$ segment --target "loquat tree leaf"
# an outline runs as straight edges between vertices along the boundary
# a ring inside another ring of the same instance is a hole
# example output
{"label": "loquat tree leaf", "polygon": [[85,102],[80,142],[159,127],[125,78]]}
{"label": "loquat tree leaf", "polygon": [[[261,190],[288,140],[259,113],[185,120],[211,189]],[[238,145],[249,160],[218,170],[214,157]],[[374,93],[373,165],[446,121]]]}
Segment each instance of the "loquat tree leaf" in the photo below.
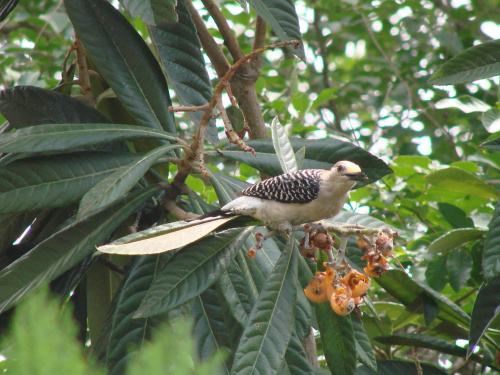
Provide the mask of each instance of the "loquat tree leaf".
{"label": "loquat tree leaf", "polygon": [[328,366],[331,372],[338,375],[352,375],[356,374],[356,361],[357,355],[355,335],[350,315],[344,316],[337,315],[332,309],[329,302],[319,303],[314,304],[318,324],[318,328],[321,334],[321,340],[323,344],[324,353]]}
{"label": "loquat tree leaf", "polygon": [[116,124],[109,124],[105,123],[99,124],[94,123],[92,124],[48,124],[33,126],[22,128],[16,131],[5,133],[0,140],[0,152],[22,153],[56,151],[68,150],[81,147],[86,147],[104,143],[137,138],[151,138],[164,139],[170,141],[175,141],[176,137],[164,131],[139,126]]}
{"label": "loquat tree leaf", "polygon": [[111,319],[109,338],[106,347],[105,362],[108,370],[111,375],[122,374],[127,366],[128,361],[132,356],[137,354],[139,349],[146,340],[151,338],[152,331],[156,328],[165,320],[165,315],[147,319],[134,319],[133,316],[145,295],[157,271],[158,266],[161,262],[159,257],[167,258],[165,255],[157,256],[148,256],[136,257],[128,269],[122,285],[115,298],[114,305],[114,309],[110,315]]}
{"label": "loquat tree leaf", "polygon": [[6,89],[0,92],[0,111],[13,127],[17,129],[30,126],[44,124],[77,123],[106,123],[110,121],[99,111],[82,101],[54,91],[32,86],[17,86],[15,87]]}
{"label": "loquat tree leaf", "polygon": [[[281,41],[297,40],[301,41],[301,36],[298,19],[294,4],[291,0],[269,0],[265,1],[261,0],[246,0],[250,6],[273,30]],[[304,48],[302,44],[298,48],[292,50],[297,56],[303,60],[305,60]]]}
{"label": "loquat tree leaf", "polygon": [[280,163],[283,173],[293,172],[298,170],[297,161],[296,162],[294,151],[291,145],[285,130],[278,120],[278,117],[275,117],[271,123],[271,127],[272,139],[276,155]]}
{"label": "loquat tree leaf", "polygon": [[151,25],[158,25],[166,22],[175,23],[179,20],[178,19],[175,9],[176,8],[177,0],[168,0],[164,1],[156,0],[120,0],[120,2],[130,15],[135,18],[140,17],[142,21]]}
{"label": "loquat tree leaf", "polygon": [[54,279],[78,263],[86,256],[95,250],[96,245],[102,242],[131,214],[144,204],[150,197],[159,192],[159,187],[153,186],[144,189],[140,189],[108,206],[84,218],[76,224],[71,223],[37,245],[18,259],[0,271],[0,282],[3,286],[0,290],[0,312],[6,310],[14,305],[28,293],[35,289],[43,283]]}
{"label": "loquat tree leaf", "polygon": [[470,228],[458,228],[447,232],[436,239],[428,246],[428,252],[433,253],[444,253],[449,251],[463,246],[472,241],[480,241],[484,240],[487,231],[482,229]]}
{"label": "loquat tree leaf", "polygon": [[297,258],[298,254],[293,236],[290,236],[290,240],[279,258],[261,291],[249,317],[249,321],[241,337],[239,346],[235,353],[233,366],[230,374],[254,373],[272,373],[277,372],[285,355],[293,330],[295,297],[297,292]]}
{"label": "loquat tree leaf", "polygon": [[125,194],[140,180],[159,158],[182,146],[174,144],[155,148],[130,164],[119,169],[112,174],[101,181],[84,195],[81,201],[77,216],[77,220],[93,211],[111,203]]}
{"label": "loquat tree leaf", "polygon": [[124,16],[109,3],[104,0],[65,0],[64,4],[69,17],[85,48],[102,75],[126,108],[139,124],[176,134],[176,126],[173,115],[167,109],[171,104],[166,80],[158,63],[148,46]]}
{"label": "loquat tree leaf", "polygon": [[376,371],[377,367],[377,363],[374,351],[364,327],[363,322],[360,316],[356,310],[350,315],[353,328],[354,332],[356,349],[357,354],[361,363],[373,370]]}
{"label": "loquat tree leaf", "polygon": [[494,213],[489,226],[489,230],[486,236],[482,258],[482,265],[484,276],[488,280],[498,276],[500,276],[500,201],[496,205]]}
{"label": "loquat tree leaf", "polygon": [[467,352],[467,357],[471,355],[479,341],[492,321],[500,312],[500,296],[498,292],[500,285],[500,275],[492,278],[486,283],[482,285],[477,295],[474,305],[471,318],[469,340],[469,346]]}
{"label": "loquat tree leaf", "polygon": [[463,95],[456,98],[447,98],[439,100],[435,105],[437,109],[456,108],[460,110],[465,113],[480,112],[485,112],[492,108],[491,106],[484,102],[472,96],[468,95]]}
{"label": "loquat tree leaf", "polygon": [[[357,368],[356,375],[387,375],[391,374],[419,375],[414,361],[392,360],[377,360],[377,370],[376,372],[364,366]],[[422,373],[426,375],[444,375],[448,373],[432,365],[425,363],[421,363]]]}
{"label": "loquat tree leaf", "polygon": [[440,85],[457,84],[500,75],[500,40],[493,40],[469,48],[456,55],[448,61],[436,72],[430,78],[429,83],[433,85]]}
{"label": "loquat tree leaf", "polygon": [[190,245],[177,252],[172,258],[158,273],[135,316],[140,317],[146,317],[156,315],[173,309],[187,302],[200,294],[214,283],[227,266],[231,263],[252,229],[253,228],[235,228],[220,232],[201,241]]}
{"label": "loquat tree leaf", "polygon": [[[208,103],[212,97],[212,88],[203,55],[200,49],[201,44],[198,38],[196,28],[192,20],[185,0],[178,0],[176,10],[180,20],[175,23],[166,23],[150,28],[153,44],[157,51],[170,83],[176,92],[177,98],[183,106],[201,106]],[[206,138],[213,144],[218,144],[218,138],[215,120],[210,120]],[[194,112],[186,112],[197,129],[203,115],[203,110]]]}
{"label": "loquat tree leaf", "polygon": [[5,214],[45,208],[62,206],[77,201],[89,190],[95,185],[124,166],[139,158],[139,154],[123,153],[91,152],[80,152],[76,153],[34,157],[15,161],[8,165],[0,168],[0,213]]}

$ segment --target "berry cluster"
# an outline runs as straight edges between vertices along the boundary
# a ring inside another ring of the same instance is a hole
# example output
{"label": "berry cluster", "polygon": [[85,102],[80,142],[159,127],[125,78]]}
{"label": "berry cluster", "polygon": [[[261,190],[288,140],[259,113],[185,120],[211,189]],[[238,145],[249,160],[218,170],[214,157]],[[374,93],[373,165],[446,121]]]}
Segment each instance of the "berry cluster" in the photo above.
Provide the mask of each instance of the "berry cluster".
{"label": "berry cluster", "polygon": [[363,273],[352,268],[345,257],[346,246],[349,235],[342,237],[337,255],[333,256],[332,250],[334,242],[330,235],[323,233],[315,233],[304,238],[301,243],[299,249],[302,255],[312,258],[317,250],[325,251],[330,261],[322,264],[326,270],[316,272],[308,286],[303,290],[306,296],[311,302],[320,303],[329,301],[334,312],[340,315],[347,315],[363,302],[363,298],[370,287],[370,277],[380,277],[387,271],[388,267],[386,257],[393,257],[393,241],[397,236],[397,232],[387,230],[376,233],[370,237],[358,233],[358,244],[363,252],[361,259],[368,261]]}

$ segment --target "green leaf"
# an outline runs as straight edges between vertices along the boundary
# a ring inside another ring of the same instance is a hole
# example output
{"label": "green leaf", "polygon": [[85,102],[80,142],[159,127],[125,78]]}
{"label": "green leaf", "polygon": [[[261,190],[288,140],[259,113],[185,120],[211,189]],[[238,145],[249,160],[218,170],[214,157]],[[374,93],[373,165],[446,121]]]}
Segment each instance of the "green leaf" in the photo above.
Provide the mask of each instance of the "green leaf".
{"label": "green leaf", "polygon": [[463,95],[456,98],[447,98],[439,100],[435,105],[436,109],[456,108],[460,110],[465,113],[480,112],[485,112],[489,110],[491,106],[484,102],[474,97],[467,95]]}
{"label": "green leaf", "polygon": [[135,316],[136,317],[146,317],[155,315],[165,312],[182,305],[200,294],[214,283],[232,261],[253,228],[233,228],[209,237],[203,241],[193,244],[180,250],[158,273]]}
{"label": "green leaf", "polygon": [[18,214],[6,215],[0,215],[0,254],[6,249],[12,246],[12,245],[23,233],[34,220],[39,213],[37,209],[36,211],[24,212]]}
{"label": "green leaf", "polygon": [[248,320],[248,316],[251,312],[252,306],[255,301],[251,298],[252,296],[248,289],[247,284],[241,269],[237,263],[232,263],[221,275],[217,282],[217,286],[230,309],[231,313],[235,320],[243,326],[246,326]]}
{"label": "green leaf", "polygon": [[48,297],[48,288],[43,287],[40,291],[24,302],[16,309],[13,319],[8,341],[9,345],[7,361],[8,372],[15,374],[54,374],[59,373],[79,375],[92,374],[104,374],[102,370],[95,368],[91,368],[83,357],[80,343],[76,341],[77,330],[74,323],[71,319],[71,313],[67,309],[61,312],[58,301]]}
{"label": "green leaf", "polygon": [[162,1],[158,0],[119,0],[122,5],[132,17],[136,18],[140,16],[142,21],[151,25],[158,25],[166,22],[175,23],[179,21],[175,11],[177,0],[166,0]]}
{"label": "green leaf", "polygon": [[176,137],[166,132],[149,128],[139,126],[115,124],[50,124],[33,126],[19,129],[19,130],[2,134],[0,141],[0,152],[22,153],[37,152],[58,151],[91,146],[104,143],[137,138],[155,138],[175,141]]}
{"label": "green leaf", "polygon": [[491,108],[483,113],[481,120],[483,125],[488,132],[490,133],[494,133],[499,131],[500,129],[500,109],[496,108]]}
{"label": "green leaf", "polygon": [[473,228],[460,228],[451,230],[432,241],[428,248],[428,252],[433,253],[441,253],[456,249],[466,245],[467,244],[472,241],[481,241],[485,238],[486,230]]}
{"label": "green leaf", "polygon": [[[295,152],[306,146],[306,153],[303,165],[303,169],[330,169],[337,161],[344,160],[349,160],[356,163],[361,166],[362,170],[368,175],[369,179],[357,186],[363,186],[379,179],[388,174],[393,172],[383,161],[365,150],[350,143],[331,138],[322,140],[311,140],[291,139],[290,141]],[[272,140],[257,140],[249,141],[248,145],[254,148],[257,153],[256,157],[242,151],[231,149],[227,151],[223,151],[222,155],[247,164],[269,175],[278,175],[283,173],[278,158],[276,157]]]}
{"label": "green leaf", "polygon": [[470,356],[492,320],[500,313],[500,295],[498,292],[500,289],[500,277],[496,276],[488,281],[488,283],[482,285],[477,295],[473,308],[470,326],[469,343],[469,347],[467,351],[467,356]]}
{"label": "green leaf", "polygon": [[304,348],[300,340],[296,334],[292,333],[288,347],[285,354],[285,361],[290,374],[295,375],[310,375],[314,374],[313,370],[306,356]]}
{"label": "green leaf", "polygon": [[[209,288],[201,295],[195,299],[191,313],[195,324],[194,336],[197,349],[198,357],[202,359],[206,359],[220,351],[225,351],[231,347],[228,335],[223,308],[220,302],[219,295],[216,290]],[[229,374],[229,369],[227,363],[224,363],[216,374]]]}
{"label": "green leaf", "polygon": [[127,255],[141,255],[161,253],[174,250],[187,245],[194,243],[216,229],[228,222],[237,218],[236,216],[213,219],[212,217],[202,220],[198,220],[187,222],[179,221],[159,226],[123,237],[111,244],[98,247],[98,250],[104,253]]}
{"label": "green leaf", "polygon": [[[273,30],[281,41],[296,40],[301,41],[301,36],[298,19],[294,4],[291,0],[246,0],[255,11]],[[301,59],[305,61],[305,56],[303,44],[302,44],[296,49],[291,50]]]}
{"label": "green leaf", "polygon": [[100,112],[79,100],[54,91],[32,86],[17,86],[0,92],[0,110],[9,122],[15,128],[19,128],[41,124],[58,123],[106,123],[110,121]]}
{"label": "green leaf", "polygon": [[15,304],[29,292],[43,283],[54,279],[78,263],[86,256],[95,250],[95,246],[102,242],[132,213],[142,206],[147,199],[159,192],[159,188],[155,186],[139,190],[119,200],[113,204],[86,217],[76,224],[71,223],[40,243],[21,257],[0,271],[0,311],[4,311],[11,307]]}
{"label": "green leaf", "polygon": [[401,270],[395,269],[389,271],[381,277],[376,279],[376,282],[399,301],[412,311],[422,313],[424,308],[423,297],[424,293],[434,300],[439,310],[438,318],[447,321],[460,324],[467,327],[470,321],[470,317],[458,306],[443,295],[435,291],[431,288],[425,285],[416,282]]}
{"label": "green leaf", "polygon": [[[418,373],[414,361],[392,360],[377,360],[377,372],[374,371],[363,366],[359,367],[356,372],[356,375],[397,375],[401,374],[410,375],[417,375]],[[446,375],[448,373],[432,365],[425,363],[420,362],[420,365],[422,369],[422,373],[426,375]]]}
{"label": "green leaf", "polygon": [[438,206],[439,210],[443,215],[446,220],[455,228],[461,228],[474,227],[474,223],[472,219],[461,209],[454,205],[444,202],[438,202]]}
{"label": "green leaf", "polygon": [[90,189],[99,182],[124,166],[137,159],[141,155],[126,153],[83,152],[77,153],[60,155],[42,156],[18,160],[0,169],[0,213],[4,214],[37,209],[62,206],[77,201]]}
{"label": "green leaf", "polygon": [[426,280],[430,287],[437,291],[439,291],[443,289],[447,282],[447,255],[443,255],[435,258],[428,263],[425,272]]}
{"label": "green leaf", "polygon": [[[187,106],[201,106],[209,102],[212,97],[212,88],[205,61],[202,54],[200,41],[185,0],[179,0],[176,9],[179,19],[178,23],[163,24],[157,27],[151,27],[150,30],[152,39],[170,83],[176,92],[177,97],[181,104]],[[215,120],[210,120],[206,139],[215,145],[218,141],[217,131]],[[203,115],[203,111],[187,112],[187,114],[197,128]]]}
{"label": "green leaf", "polygon": [[106,365],[111,375],[118,374],[123,374],[128,361],[132,356],[137,354],[139,349],[146,340],[150,338],[153,330],[159,326],[162,321],[162,317],[146,319],[134,319],[133,316],[145,295],[153,279],[158,267],[159,260],[159,256],[145,256],[135,258],[132,264],[128,269],[123,284],[117,294],[114,301],[115,307],[112,313],[111,326],[106,351]]}
{"label": "green leaf", "polygon": [[448,168],[429,173],[426,177],[427,181],[431,184],[448,191],[460,193],[471,196],[492,199],[498,199],[499,194],[498,190],[487,184],[474,175],[463,170],[463,169],[455,167],[450,167]]}
{"label": "green leaf", "polygon": [[500,40],[493,40],[469,48],[456,55],[447,62],[435,73],[430,78],[429,83],[435,85],[441,85],[465,83],[480,79],[492,77],[500,74]]}
{"label": "green leaf", "polygon": [[447,268],[449,279],[450,284],[455,292],[459,292],[465,285],[467,281],[470,277],[473,262],[472,258],[468,255],[465,249],[456,249],[449,254],[447,262]]}
{"label": "green leaf", "polygon": [[500,202],[498,202],[495,209],[492,219],[489,225],[489,230],[486,237],[482,258],[482,266],[485,278],[490,279],[500,275]]}
{"label": "green leaf", "polygon": [[490,149],[495,151],[499,151],[500,149],[500,138],[497,138],[490,141],[485,142],[478,146],[478,147],[483,148]]}
{"label": "green leaf", "polygon": [[355,338],[356,351],[361,363],[362,363],[371,369],[376,371],[377,365],[375,354],[359,314],[353,313],[351,316],[351,320],[353,327]]}
{"label": "green leaf", "polygon": [[146,173],[160,157],[173,150],[182,147],[179,145],[167,145],[169,146],[157,147],[137,160],[119,169],[109,176],[100,182],[84,195],[81,201],[77,216],[77,220],[90,213],[113,202],[121,197],[129,191]]}
{"label": "green leaf", "polygon": [[290,234],[288,243],[277,262],[272,272],[269,276],[249,317],[249,321],[243,333],[235,355],[231,374],[249,374],[254,373],[269,374],[277,372],[284,357],[293,329],[295,300],[297,291],[297,263],[298,252],[296,248],[294,236]]}
{"label": "green leaf", "polygon": [[337,224],[341,223],[346,224],[357,224],[369,228],[376,228],[387,227],[394,231],[398,232],[400,236],[405,236],[405,232],[382,221],[369,215],[361,214],[349,211],[340,211],[337,215],[332,218],[325,221]]}
{"label": "green leaf", "polygon": [[272,139],[275,151],[281,166],[283,173],[294,172],[298,170],[297,163],[295,158],[294,151],[291,145],[285,130],[279,121],[278,117],[275,117],[272,121],[271,125]]}
{"label": "green leaf", "polygon": [[101,74],[106,80],[126,108],[139,124],[150,127],[160,129],[176,134],[176,127],[173,115],[167,109],[171,104],[167,83],[158,62],[147,45],[137,32],[121,13],[105,0],[64,0],[67,13],[86,49]]}
{"label": "green leaf", "polygon": [[338,375],[351,375],[356,373],[356,341],[350,314],[346,316],[341,316],[334,313],[329,303],[325,302],[326,303],[314,304],[323,346],[324,352],[328,366],[332,373]]}
{"label": "green leaf", "polygon": [[435,336],[412,333],[403,333],[401,334],[396,334],[388,336],[375,338],[376,341],[387,345],[395,345],[425,348],[435,350],[441,353],[445,353],[460,357],[466,357],[467,350],[454,344]]}

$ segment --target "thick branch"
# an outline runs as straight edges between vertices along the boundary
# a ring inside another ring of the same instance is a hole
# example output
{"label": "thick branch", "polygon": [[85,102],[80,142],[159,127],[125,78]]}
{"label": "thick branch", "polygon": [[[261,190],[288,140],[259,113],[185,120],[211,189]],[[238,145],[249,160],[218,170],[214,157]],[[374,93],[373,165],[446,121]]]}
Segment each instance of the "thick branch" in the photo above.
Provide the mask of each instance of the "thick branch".
{"label": "thick branch", "polygon": [[[254,42],[253,41],[252,52],[260,48],[264,47],[266,38],[267,30],[267,25],[265,21],[259,16],[257,16],[255,31]],[[264,55],[260,54],[253,59],[253,64],[254,68],[260,70],[262,64],[263,56]]]}
{"label": "thick branch", "polygon": [[232,29],[229,26],[226,19],[219,8],[213,0],[202,0],[205,7],[214,20],[217,25],[218,29],[222,36],[225,44],[234,60],[237,61],[243,58],[244,54],[240,47]]}
{"label": "thick branch", "polygon": [[192,3],[191,0],[188,0],[187,2],[191,16],[196,28],[198,36],[205,52],[208,56],[216,72],[219,77],[223,76],[229,69],[230,65],[222,51],[220,49],[218,45],[206,26],[205,23]]}

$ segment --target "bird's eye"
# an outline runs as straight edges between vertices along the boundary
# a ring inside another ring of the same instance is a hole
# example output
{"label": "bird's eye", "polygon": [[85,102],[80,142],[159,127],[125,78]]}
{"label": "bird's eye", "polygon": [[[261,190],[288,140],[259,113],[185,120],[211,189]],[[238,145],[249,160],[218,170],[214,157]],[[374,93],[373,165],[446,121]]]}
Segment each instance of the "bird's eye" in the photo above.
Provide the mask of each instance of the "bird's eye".
{"label": "bird's eye", "polygon": [[339,165],[337,168],[337,171],[341,174],[344,172],[345,168],[343,165]]}

